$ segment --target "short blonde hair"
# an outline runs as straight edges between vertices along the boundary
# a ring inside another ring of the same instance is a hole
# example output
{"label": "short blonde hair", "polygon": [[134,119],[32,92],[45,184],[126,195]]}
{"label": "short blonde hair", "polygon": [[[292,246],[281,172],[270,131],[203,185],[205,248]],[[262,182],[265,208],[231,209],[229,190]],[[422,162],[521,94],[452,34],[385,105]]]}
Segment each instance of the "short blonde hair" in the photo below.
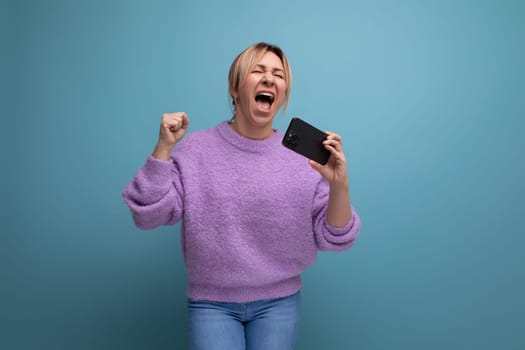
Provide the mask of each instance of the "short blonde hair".
{"label": "short blonde hair", "polygon": [[286,84],[286,89],[284,101],[285,109],[287,109],[290,95],[292,76],[291,69],[285,54],[280,47],[263,42],[259,42],[248,47],[237,56],[232,63],[229,72],[229,92],[233,107],[236,109],[234,94],[238,92],[240,88],[245,82],[249,73],[267,52],[271,52],[277,55],[281,61],[283,65]]}

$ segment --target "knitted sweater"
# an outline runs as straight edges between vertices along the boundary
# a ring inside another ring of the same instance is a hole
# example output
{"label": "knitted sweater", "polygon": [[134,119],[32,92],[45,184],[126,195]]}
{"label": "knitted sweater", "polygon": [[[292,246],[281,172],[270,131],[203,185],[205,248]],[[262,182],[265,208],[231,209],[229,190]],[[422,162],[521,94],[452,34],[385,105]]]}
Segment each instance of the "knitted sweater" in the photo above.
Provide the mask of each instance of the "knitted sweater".
{"label": "knitted sweater", "polygon": [[175,147],[170,161],[155,160],[151,155],[123,192],[125,203],[130,207],[136,227],[149,229],[164,225],[173,225],[182,219],[181,232],[181,244],[188,274],[188,297],[192,299],[225,302],[247,302],[289,296],[301,288],[300,274],[315,261],[317,250],[340,251],[352,247],[360,227],[360,219],[353,209],[351,221],[344,227],[332,227],[326,220],[329,186],[319,173],[310,167],[306,159],[281,145],[283,134],[277,130],[269,139],[253,140],[239,136],[226,121],[211,129],[198,131],[188,135]]}

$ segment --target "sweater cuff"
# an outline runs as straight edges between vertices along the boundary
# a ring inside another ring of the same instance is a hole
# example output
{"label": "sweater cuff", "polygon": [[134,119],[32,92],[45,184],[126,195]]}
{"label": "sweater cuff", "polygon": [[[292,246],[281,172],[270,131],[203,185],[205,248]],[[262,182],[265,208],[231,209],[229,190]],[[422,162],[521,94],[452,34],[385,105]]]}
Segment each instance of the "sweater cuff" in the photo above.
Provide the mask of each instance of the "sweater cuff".
{"label": "sweater cuff", "polygon": [[170,175],[173,165],[171,160],[166,161],[162,160],[158,160],[151,155],[149,155],[144,166],[142,170],[144,177],[153,183],[159,184],[170,181]]}
{"label": "sweater cuff", "polygon": [[357,219],[356,216],[357,216],[352,207],[352,216],[348,223],[345,226],[341,227],[331,226],[326,220],[326,225],[327,229],[332,235],[337,236],[342,236],[346,234],[352,230],[353,226]]}

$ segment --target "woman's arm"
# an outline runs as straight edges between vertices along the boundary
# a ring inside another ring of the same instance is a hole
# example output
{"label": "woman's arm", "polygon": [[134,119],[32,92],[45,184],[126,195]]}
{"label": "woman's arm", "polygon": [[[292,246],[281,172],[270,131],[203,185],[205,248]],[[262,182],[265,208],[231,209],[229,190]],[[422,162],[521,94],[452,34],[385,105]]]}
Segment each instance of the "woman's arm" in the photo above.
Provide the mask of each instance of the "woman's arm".
{"label": "woman's arm", "polygon": [[157,144],[151,156],[149,156],[144,166],[140,168],[136,175],[123,191],[123,199],[130,209],[136,226],[143,229],[148,229],[163,225],[175,224],[181,218],[183,210],[183,188],[177,163],[171,157],[171,153],[174,147],[184,136],[188,128],[189,120],[185,112],[177,112],[175,113],[164,113],[162,117]]}
{"label": "woman's arm", "polygon": [[342,148],[342,140],[340,136],[334,133],[328,132],[328,137],[324,142],[325,148],[329,150],[331,154],[329,161],[324,166],[314,161],[309,161],[311,166],[320,173],[322,177],[328,181],[329,185],[329,192],[328,205],[326,215],[327,222],[332,226],[337,227],[343,227],[350,223],[352,216],[349,188],[348,174],[345,155]]}

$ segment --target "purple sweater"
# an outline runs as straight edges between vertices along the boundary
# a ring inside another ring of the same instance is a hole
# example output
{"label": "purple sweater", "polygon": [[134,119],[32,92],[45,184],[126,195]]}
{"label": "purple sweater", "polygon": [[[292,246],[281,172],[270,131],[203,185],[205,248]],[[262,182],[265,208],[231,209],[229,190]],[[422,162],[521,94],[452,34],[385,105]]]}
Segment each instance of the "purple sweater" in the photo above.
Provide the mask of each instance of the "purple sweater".
{"label": "purple sweater", "polygon": [[310,166],[305,158],[281,146],[282,133],[277,131],[269,139],[253,140],[240,136],[225,121],[214,128],[195,132],[186,136],[175,148],[170,161],[159,161],[150,156],[123,192],[125,202],[131,210],[135,224],[142,229],[149,229],[164,225],[173,225],[182,219],[181,244],[189,278],[188,298],[224,302],[245,302],[289,296],[301,288],[300,274],[315,261],[317,250],[340,251],[352,247],[360,227],[360,219],[354,211],[350,222],[344,227],[333,227],[326,222],[326,213],[329,187],[327,182]]}

